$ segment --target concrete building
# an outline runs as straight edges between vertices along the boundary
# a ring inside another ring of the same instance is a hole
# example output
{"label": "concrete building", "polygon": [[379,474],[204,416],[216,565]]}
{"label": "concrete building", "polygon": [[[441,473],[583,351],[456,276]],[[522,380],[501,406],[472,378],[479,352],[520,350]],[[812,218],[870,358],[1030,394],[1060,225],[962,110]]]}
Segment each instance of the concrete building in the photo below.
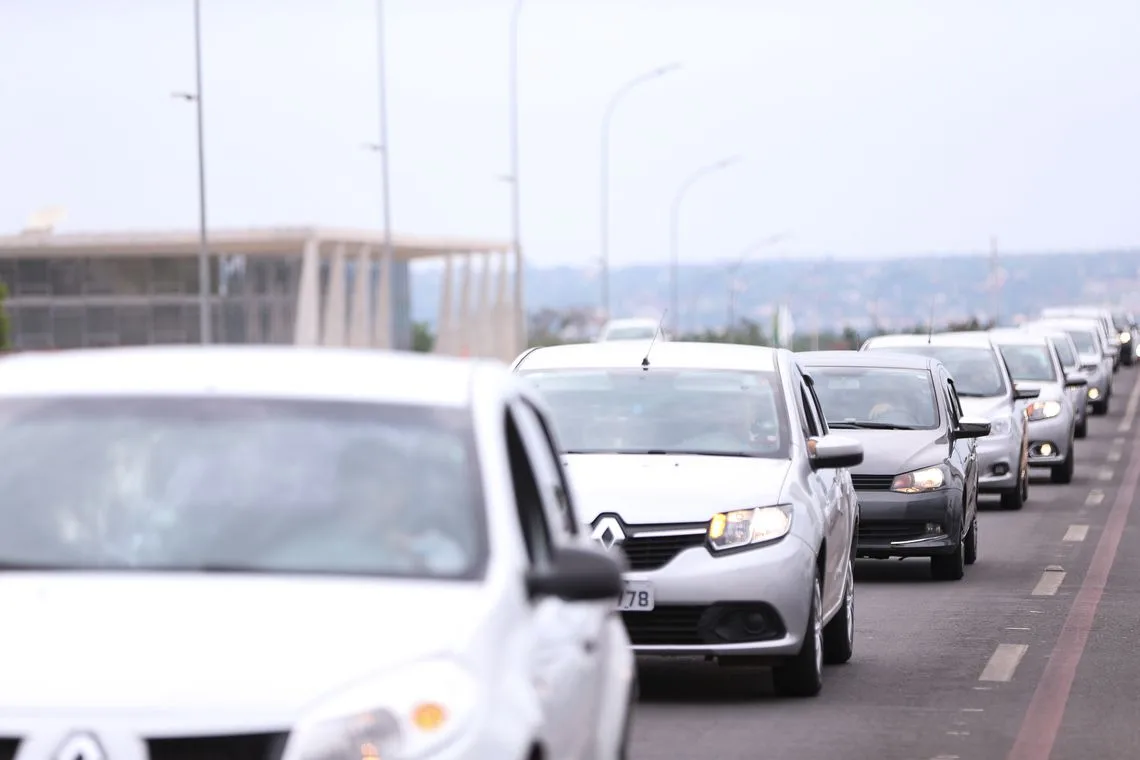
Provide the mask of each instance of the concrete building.
{"label": "concrete building", "polygon": [[[385,261],[381,232],[305,227],[213,230],[210,234],[212,294],[210,300],[213,342],[411,348],[410,266],[414,261],[441,260],[445,271],[435,350],[439,353],[513,359],[525,345],[525,320],[512,299],[515,277],[509,242],[394,236],[392,258]],[[49,229],[30,229],[18,235],[0,236],[0,279],[9,287],[7,306],[14,350],[31,350],[99,346],[192,343],[199,342],[198,231],[90,233],[57,234]]]}

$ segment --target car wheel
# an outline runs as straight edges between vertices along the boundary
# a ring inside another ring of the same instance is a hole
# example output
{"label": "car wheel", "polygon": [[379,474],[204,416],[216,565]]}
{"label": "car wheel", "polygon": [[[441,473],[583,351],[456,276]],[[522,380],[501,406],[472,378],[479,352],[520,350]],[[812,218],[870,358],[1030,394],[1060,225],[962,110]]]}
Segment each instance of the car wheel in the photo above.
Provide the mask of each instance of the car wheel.
{"label": "car wheel", "polygon": [[975,517],[972,522],[970,527],[964,540],[965,547],[964,552],[964,562],[967,566],[975,564],[977,560],[978,542],[978,527],[977,518]]}
{"label": "car wheel", "polygon": [[1073,478],[1075,467],[1075,457],[1074,448],[1071,444],[1063,464],[1051,467],[1051,482],[1058,484],[1067,484],[1071,482]]}
{"label": "car wheel", "polygon": [[1022,509],[1024,502],[1022,489],[1020,483],[1007,490],[1001,492],[1001,509],[1008,510],[1014,511]]}
{"label": "car wheel", "polygon": [[1084,419],[1076,426],[1074,435],[1076,439],[1082,439],[1086,438],[1087,434],[1087,415],[1085,419]]}
{"label": "car wheel", "polygon": [[1106,395],[1105,399],[1092,403],[1092,409],[1093,413],[1098,416],[1104,416],[1108,414],[1109,410],[1109,399]]}
{"label": "car wheel", "polygon": [[1021,491],[1021,498],[1023,503],[1029,499],[1029,487],[1030,483],[1028,459],[1027,452],[1026,454],[1022,470],[1020,483]]}
{"label": "car wheel", "polygon": [[822,597],[821,580],[817,574],[814,584],[808,623],[800,652],[783,663],[773,668],[772,677],[775,691],[782,696],[797,697],[810,697],[818,695],[822,688],[823,653]]}
{"label": "car wheel", "polygon": [[938,555],[931,557],[931,574],[933,579],[937,581],[954,581],[961,580],[965,573],[965,554],[966,546],[964,540],[960,540],[953,553],[948,555]]}
{"label": "car wheel", "polygon": [[843,664],[848,662],[853,655],[855,627],[854,607],[855,603],[854,558],[851,559],[845,584],[843,602],[841,608],[823,630],[823,643],[824,661],[828,664]]}

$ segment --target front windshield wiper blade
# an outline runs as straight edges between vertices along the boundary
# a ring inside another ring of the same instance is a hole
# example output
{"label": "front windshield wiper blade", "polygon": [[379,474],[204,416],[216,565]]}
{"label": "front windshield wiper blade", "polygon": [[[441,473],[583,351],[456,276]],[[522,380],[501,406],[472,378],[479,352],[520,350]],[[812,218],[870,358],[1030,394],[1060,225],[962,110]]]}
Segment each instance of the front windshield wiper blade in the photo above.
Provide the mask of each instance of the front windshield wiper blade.
{"label": "front windshield wiper blade", "polygon": [[827,427],[835,429],[869,429],[892,430],[915,430],[922,429],[914,426],[883,422],[867,421],[843,421],[841,422],[829,422]]}
{"label": "front windshield wiper blade", "polygon": [[958,390],[957,395],[962,398],[984,398],[993,397],[996,395],[1002,395],[1000,394],[988,394],[972,392],[967,392]]}
{"label": "front windshield wiper blade", "polygon": [[743,457],[744,458],[752,458],[764,456],[758,452],[739,451],[707,450],[687,449],[689,450],[663,449],[651,449],[643,452],[636,452],[651,455],[697,456]]}

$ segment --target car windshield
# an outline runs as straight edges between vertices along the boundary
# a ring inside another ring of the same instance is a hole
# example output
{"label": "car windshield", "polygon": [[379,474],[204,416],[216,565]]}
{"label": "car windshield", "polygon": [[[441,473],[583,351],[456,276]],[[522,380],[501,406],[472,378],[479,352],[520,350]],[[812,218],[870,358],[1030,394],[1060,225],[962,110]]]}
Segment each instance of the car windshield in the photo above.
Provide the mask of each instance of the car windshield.
{"label": "car windshield", "polygon": [[691,369],[603,369],[591,370],[569,369],[522,372],[538,389],[551,408],[559,430],[562,445],[567,453],[696,454],[782,458],[789,456],[788,416],[778,377],[774,372],[715,371]]}
{"label": "car windshield", "polygon": [[1063,367],[1068,368],[1079,366],[1079,359],[1073,350],[1072,344],[1068,340],[1052,337],[1049,340],[1057,352]]}
{"label": "car windshield", "polygon": [[890,423],[902,428],[931,429],[938,427],[939,417],[932,379],[928,370],[858,367],[812,367],[808,370],[814,381],[814,387],[829,425],[841,427],[845,424],[874,423]]}
{"label": "car windshield", "polygon": [[656,332],[656,327],[652,326],[629,326],[627,327],[617,327],[607,331],[604,339],[608,341],[615,340],[626,340],[651,339]]}
{"label": "car windshield", "polygon": [[470,580],[482,576],[486,553],[482,492],[469,413],[460,410],[358,403],[181,397],[177,398],[34,398],[0,401],[0,491],[0,567],[64,569],[350,574]]}
{"label": "car windshield", "polygon": [[1024,381],[1030,381],[1049,382],[1058,380],[1055,366],[1053,362],[1051,353],[1046,345],[999,345],[999,350],[1005,360],[1011,376],[1015,382]]}
{"label": "car windshield", "polygon": [[872,350],[878,350],[927,356],[934,358],[942,362],[953,378],[959,397],[992,397],[1005,395],[1007,388],[1003,370],[994,351],[985,347],[951,346],[925,343],[916,345],[896,346],[872,346]]}
{"label": "car windshield", "polygon": [[1094,354],[1098,352],[1095,334],[1091,331],[1079,330],[1066,330],[1072,339],[1077,348],[1078,352],[1082,354]]}
{"label": "car windshield", "polygon": [[1112,316],[1114,325],[1117,330],[1122,332],[1130,330],[1130,324],[1128,318],[1123,314],[1117,313]]}

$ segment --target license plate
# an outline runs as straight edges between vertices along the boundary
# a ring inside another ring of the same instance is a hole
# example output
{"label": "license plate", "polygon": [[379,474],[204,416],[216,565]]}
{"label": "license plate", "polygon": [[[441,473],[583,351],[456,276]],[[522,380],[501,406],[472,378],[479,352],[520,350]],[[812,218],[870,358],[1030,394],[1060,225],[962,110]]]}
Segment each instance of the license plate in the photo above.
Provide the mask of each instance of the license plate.
{"label": "license plate", "polygon": [[642,581],[625,581],[622,595],[619,604],[619,610],[624,611],[642,612],[653,611],[655,604],[653,587],[650,582]]}

